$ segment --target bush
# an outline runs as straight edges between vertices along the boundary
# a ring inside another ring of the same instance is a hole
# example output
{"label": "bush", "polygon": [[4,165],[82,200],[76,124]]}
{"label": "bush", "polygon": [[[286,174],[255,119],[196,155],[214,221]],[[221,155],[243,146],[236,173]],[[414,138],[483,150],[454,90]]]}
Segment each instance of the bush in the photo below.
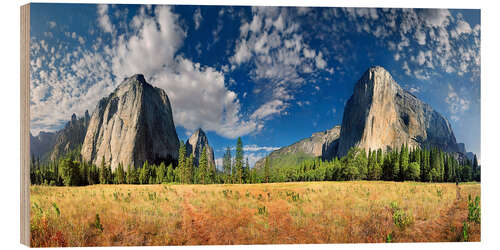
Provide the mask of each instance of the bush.
{"label": "bush", "polygon": [[405,229],[412,224],[413,224],[413,218],[410,213],[405,212],[405,211],[398,206],[397,202],[391,202],[391,207],[393,215],[393,219],[394,223],[400,230],[404,230]]}
{"label": "bush", "polygon": [[473,202],[472,198],[471,200],[471,196],[469,193],[468,200],[468,216],[467,220],[470,222],[474,222],[480,224],[480,215],[481,213],[479,204],[480,202],[480,200],[479,196],[476,196]]}

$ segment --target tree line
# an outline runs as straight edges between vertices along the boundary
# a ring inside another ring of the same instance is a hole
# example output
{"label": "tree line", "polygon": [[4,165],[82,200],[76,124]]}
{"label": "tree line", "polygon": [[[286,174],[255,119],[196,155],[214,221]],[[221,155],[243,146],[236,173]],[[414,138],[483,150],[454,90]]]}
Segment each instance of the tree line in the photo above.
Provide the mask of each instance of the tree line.
{"label": "tree line", "polygon": [[261,172],[267,182],[312,181],[329,181],[362,180],[407,181],[436,182],[457,182],[480,181],[480,169],[476,155],[472,161],[468,159],[459,161],[453,154],[445,152],[437,148],[425,149],[416,148],[411,150],[407,145],[402,145],[400,149],[384,153],[381,149],[366,152],[364,149],[354,147],[349,150],[346,156],[328,161],[323,161],[318,158],[311,160],[306,160],[295,166],[281,168],[277,169],[271,167],[271,159],[266,158],[264,168]]}
{"label": "tree line", "polygon": [[182,140],[179,149],[179,156],[177,165],[161,163],[157,165],[145,162],[141,168],[125,167],[120,163],[114,170],[102,158],[100,166],[83,161],[79,147],[59,159],[44,163],[32,156],[30,170],[31,183],[37,185],[70,186],[79,186],[99,184],[153,184],[172,183],[193,184],[240,183],[238,184],[253,183],[303,181],[375,180],[398,181],[451,182],[480,181],[480,168],[475,155],[473,160],[458,161],[451,153],[444,152],[438,148],[426,149],[409,149],[406,145],[402,145],[401,149],[385,153],[381,150],[367,151],[354,147],[349,150],[346,156],[328,161],[324,161],[318,158],[303,161],[295,165],[279,168],[273,168],[271,159],[266,157],[264,167],[260,169],[250,168],[247,157],[245,162],[242,139],[238,138],[236,145],[234,158],[231,153],[231,148],[227,147],[222,160],[222,170],[218,169],[208,161],[207,150],[204,146],[197,165],[193,155],[187,155],[186,148]]}
{"label": "tree line", "polygon": [[30,176],[31,184],[38,185],[67,186],[79,186],[99,184],[154,184],[171,183],[194,184],[237,183],[255,183],[259,182],[256,177],[256,170],[250,170],[248,159],[244,162],[244,157],[243,144],[241,138],[237,139],[236,152],[235,159],[231,158],[231,151],[228,146],[223,162],[223,171],[218,170],[215,165],[208,161],[207,149],[203,146],[198,164],[195,163],[194,155],[187,155],[185,144],[181,141],[179,148],[179,157],[176,165],[171,163],[167,165],[163,162],[159,164],[151,164],[147,161],[139,168],[130,167],[130,166],[125,167],[120,163],[113,171],[110,165],[106,164],[104,157],[102,159],[100,165],[91,164],[84,161],[80,153],[81,146],[58,159],[43,163],[32,155],[30,167]]}

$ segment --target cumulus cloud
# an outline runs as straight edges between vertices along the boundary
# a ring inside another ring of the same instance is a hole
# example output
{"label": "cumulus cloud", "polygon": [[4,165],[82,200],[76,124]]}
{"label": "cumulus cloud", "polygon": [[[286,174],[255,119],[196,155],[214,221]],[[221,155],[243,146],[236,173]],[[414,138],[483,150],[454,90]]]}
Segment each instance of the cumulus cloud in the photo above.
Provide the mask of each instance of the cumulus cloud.
{"label": "cumulus cloud", "polygon": [[[53,130],[70,117],[73,112],[82,115],[85,109],[93,110],[98,100],[109,93],[126,77],[136,73],[143,73],[151,84],[165,89],[171,101],[175,123],[191,131],[199,127],[207,131],[213,131],[224,137],[233,138],[250,133],[263,127],[259,119],[266,116],[260,115],[251,120],[246,119],[242,116],[239,100],[236,93],[227,89],[224,73],[192,61],[176,53],[182,45],[186,34],[179,24],[178,16],[167,6],[154,7],[154,15],[147,14],[143,6],[130,23],[130,33],[113,38],[112,46],[105,46],[101,44],[98,52],[84,50],[80,47],[73,51],[66,51],[66,56],[46,71],[32,72],[32,76],[35,93],[32,98],[32,130]],[[98,26],[106,32],[112,32],[112,25],[108,15],[108,5],[97,5]],[[37,47],[31,51],[38,54],[33,56],[32,64],[38,68],[40,51],[48,49],[44,41],[33,43]],[[61,112],[52,112],[60,109],[64,110]],[[71,36],[78,37],[74,32]]]}
{"label": "cumulus cloud", "polygon": [[461,35],[462,34],[468,34],[472,32],[472,30],[470,26],[467,22],[463,20],[459,20],[454,30],[452,30],[451,35],[451,36],[455,38]]}
{"label": "cumulus cloud", "polygon": [[425,24],[430,27],[445,27],[449,24],[451,15],[448,9],[422,9],[418,12],[423,21],[424,20]]}

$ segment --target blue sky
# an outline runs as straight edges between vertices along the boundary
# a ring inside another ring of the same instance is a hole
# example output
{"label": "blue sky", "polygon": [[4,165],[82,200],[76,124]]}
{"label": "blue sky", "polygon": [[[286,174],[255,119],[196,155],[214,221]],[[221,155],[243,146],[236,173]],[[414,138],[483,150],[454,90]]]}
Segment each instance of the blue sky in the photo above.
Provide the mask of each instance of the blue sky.
{"label": "blue sky", "polygon": [[98,100],[112,92],[124,77],[143,72],[149,83],[165,89],[172,103],[177,131],[180,139],[185,140],[200,126],[206,133],[218,159],[222,156],[225,147],[234,145],[238,136],[242,137],[251,164],[271,150],[291,144],[316,132],[341,124],[344,106],[351,94],[354,85],[368,67],[378,65],[385,67],[402,87],[433,107],[450,121],[458,142],[464,142],[468,150],[480,155],[480,10],[331,8],[180,6],[99,5],[64,4],[31,4],[31,132],[59,130],[74,112],[80,117],[87,109],[92,113]]}

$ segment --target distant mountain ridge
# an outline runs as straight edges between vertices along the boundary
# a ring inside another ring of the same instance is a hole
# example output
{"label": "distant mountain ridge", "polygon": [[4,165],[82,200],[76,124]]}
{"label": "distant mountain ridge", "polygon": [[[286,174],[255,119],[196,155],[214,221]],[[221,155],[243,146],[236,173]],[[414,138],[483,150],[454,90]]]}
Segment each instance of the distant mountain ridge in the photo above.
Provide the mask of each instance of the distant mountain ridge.
{"label": "distant mountain ridge", "polygon": [[30,147],[31,155],[43,161],[51,161],[55,160],[71,151],[76,149],[82,145],[84,140],[90,118],[88,111],[86,111],[83,117],[77,118],[75,113],[71,116],[71,120],[67,122],[63,128],[55,132],[47,132],[41,131],[38,136],[32,136],[30,132]]}
{"label": "distant mountain ridge", "polygon": [[[269,157],[271,161],[279,160],[283,160],[290,155],[300,153],[304,155],[300,158],[316,157],[320,157],[326,160],[330,160],[336,151],[338,146],[338,139],[340,135],[340,126],[336,126],[331,129],[326,131],[313,133],[310,137],[305,138],[289,146],[283,147],[270,153]],[[259,160],[255,163],[254,167],[258,168],[262,168],[265,162],[265,158]]]}

